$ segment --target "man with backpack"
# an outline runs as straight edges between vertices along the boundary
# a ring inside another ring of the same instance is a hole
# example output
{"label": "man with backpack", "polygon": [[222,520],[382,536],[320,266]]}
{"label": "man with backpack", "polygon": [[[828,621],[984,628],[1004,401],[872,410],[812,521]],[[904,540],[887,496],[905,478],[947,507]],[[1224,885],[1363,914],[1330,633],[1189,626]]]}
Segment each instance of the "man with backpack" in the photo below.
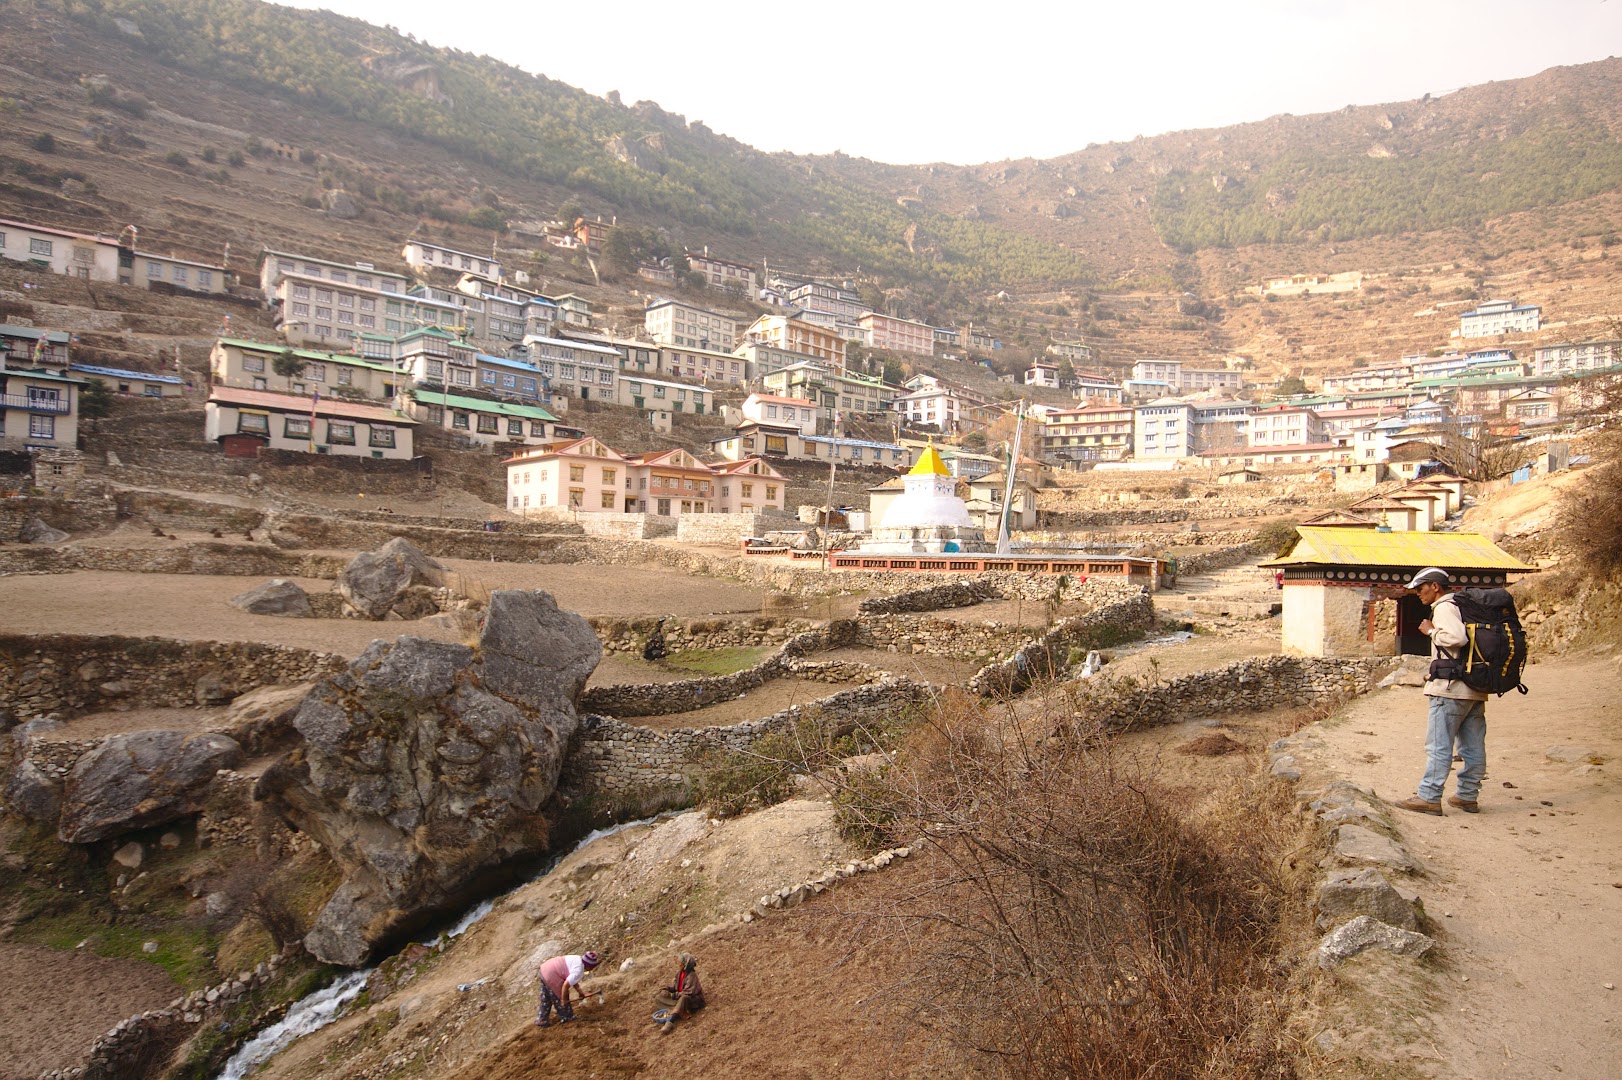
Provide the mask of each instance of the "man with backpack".
{"label": "man with backpack", "polygon": [[1426,746],[1427,766],[1416,795],[1393,804],[1402,809],[1441,816],[1443,788],[1451,770],[1455,747],[1464,764],[1457,777],[1455,794],[1447,798],[1447,804],[1467,813],[1479,813],[1478,795],[1486,770],[1486,692],[1464,682],[1461,655],[1472,643],[1454,595],[1450,592],[1451,576],[1436,566],[1421,569],[1407,585],[1432,611],[1431,618],[1421,621],[1417,629],[1431,638],[1431,667],[1423,692],[1430,699]]}

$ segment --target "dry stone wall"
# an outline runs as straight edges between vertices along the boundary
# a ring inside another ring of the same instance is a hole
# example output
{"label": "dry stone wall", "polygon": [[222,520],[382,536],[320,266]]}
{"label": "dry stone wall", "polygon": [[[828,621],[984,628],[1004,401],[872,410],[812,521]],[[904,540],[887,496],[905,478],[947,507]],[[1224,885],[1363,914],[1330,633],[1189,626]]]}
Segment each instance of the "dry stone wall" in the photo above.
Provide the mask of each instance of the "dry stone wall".
{"label": "dry stone wall", "polygon": [[1129,640],[1155,624],[1154,606],[1146,589],[1137,586],[1137,593],[1105,604],[1085,614],[1061,620],[1045,633],[1020,645],[1004,660],[992,663],[981,669],[968,683],[970,691],[983,695],[1020,693],[1038,680],[1057,677],[1069,669],[1071,653]]}
{"label": "dry stone wall", "polygon": [[349,561],[343,557],[285,551],[263,545],[216,541],[188,543],[174,542],[162,548],[134,549],[70,545],[18,547],[0,550],[0,573],[67,573],[79,570],[98,570],[143,573],[230,576],[335,578]]}
{"label": "dry stone wall", "polygon": [[660,627],[669,653],[697,650],[781,645],[796,635],[817,629],[819,623],[805,618],[782,619],[770,616],[754,616],[742,619],[697,618],[685,620],[667,619],[663,621],[652,617],[642,617],[630,620],[601,616],[587,618],[603,645],[605,653],[640,653],[652,632]]}
{"label": "dry stone wall", "polygon": [[[809,654],[850,643],[858,637],[856,626],[848,621],[837,621],[825,627],[804,632],[787,639],[776,653],[750,668],[736,673],[663,683],[643,683],[600,686],[587,689],[581,697],[580,708],[621,718],[670,715],[691,711],[739,696],[770,681],[795,672]],[[825,682],[834,669],[821,664],[815,670]]]}
{"label": "dry stone wall", "polygon": [[220,704],[261,685],[301,683],[340,670],[348,663],[339,656],[284,646],[253,643],[195,642],[149,637],[2,634],[0,638],[0,699],[19,721],[52,714],[60,718],[111,707],[160,707]]}
{"label": "dry stone wall", "polygon": [[406,539],[424,553],[438,558],[493,559],[509,562],[534,563],[582,561],[580,552],[572,547],[580,540],[579,532],[562,525],[556,532],[544,533],[430,525],[401,524],[397,521],[363,521],[312,514],[275,514],[267,520],[271,542],[282,548],[331,548],[362,551],[375,550],[396,537]]}
{"label": "dry stone wall", "polygon": [[1123,694],[1107,677],[1094,684],[1080,683],[1073,699],[1077,712],[1099,720],[1110,731],[1180,722],[1194,718],[1349,698],[1371,690],[1396,661],[1391,658],[1324,658],[1269,656],[1237,661],[1222,668],[1199,672]]}
{"label": "dry stone wall", "polygon": [[726,726],[658,731],[605,716],[585,716],[566,763],[562,787],[573,793],[593,792],[609,796],[673,789],[685,790],[707,754],[747,750],[762,736],[784,729],[812,711],[832,725],[872,723],[896,713],[932,702],[936,691],[928,684],[886,675],[876,683],[844,690],[804,706],[795,706],[763,718]]}
{"label": "dry stone wall", "polygon": [[761,535],[766,532],[794,528],[799,524],[798,519],[785,513],[737,513],[733,514],[715,514],[683,515],[676,519],[675,535],[679,542],[700,545],[735,545],[744,537]]}

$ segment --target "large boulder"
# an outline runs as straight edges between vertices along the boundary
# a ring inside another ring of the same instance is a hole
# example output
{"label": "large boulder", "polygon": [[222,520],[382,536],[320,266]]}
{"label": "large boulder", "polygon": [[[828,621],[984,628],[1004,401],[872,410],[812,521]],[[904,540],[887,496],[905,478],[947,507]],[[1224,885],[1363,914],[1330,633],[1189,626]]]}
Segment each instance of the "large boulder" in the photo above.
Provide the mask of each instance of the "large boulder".
{"label": "large boulder", "polygon": [[248,753],[256,755],[284,748],[297,737],[292,721],[313,683],[275,684],[258,687],[235,698],[214,726],[236,740]]}
{"label": "large boulder", "polygon": [[442,565],[402,538],[396,537],[374,552],[364,552],[355,556],[338,577],[338,589],[350,609],[360,617],[382,621],[401,603],[413,586],[444,587],[447,576]]}
{"label": "large boulder", "polygon": [[309,618],[313,616],[310,600],[304,589],[289,579],[276,578],[248,591],[229,598],[229,604],[251,614],[286,617]]}
{"label": "large boulder", "polygon": [[40,770],[31,759],[24,756],[13,769],[4,791],[5,807],[14,814],[39,824],[54,825],[58,818],[61,806],[61,784]]}
{"label": "large boulder", "polygon": [[217,770],[233,767],[243,761],[243,753],[236,741],[222,734],[152,731],[110,737],[82,756],[70,772],[64,786],[58,837],[68,843],[88,843],[171,821],[200,810],[209,785]]}
{"label": "large boulder", "polygon": [[19,531],[18,542],[26,544],[54,544],[70,539],[69,534],[50,526],[37,516],[32,516],[23,525]]}
{"label": "large boulder", "polygon": [[602,653],[597,637],[582,617],[559,609],[546,592],[494,592],[477,648],[404,636],[392,642],[376,641],[344,672],[317,683],[293,720],[305,744],[267,771],[254,793],[323,845],[346,874],[304,941],[312,953],[326,962],[355,966],[364,962],[376,946],[434,914],[465,903],[480,874],[545,848],[546,828],[540,811],[554,791],[568,744],[579,722],[575,702]]}

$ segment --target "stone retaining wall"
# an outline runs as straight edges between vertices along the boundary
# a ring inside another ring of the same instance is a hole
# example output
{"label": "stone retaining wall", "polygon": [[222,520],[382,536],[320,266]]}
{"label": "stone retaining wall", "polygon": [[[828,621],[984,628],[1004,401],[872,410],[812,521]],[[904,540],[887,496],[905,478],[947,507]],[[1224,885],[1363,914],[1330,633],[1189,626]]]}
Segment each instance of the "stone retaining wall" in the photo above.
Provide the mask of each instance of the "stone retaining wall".
{"label": "stone retaining wall", "polygon": [[215,986],[193,992],[170,1003],[167,1007],[131,1016],[94,1041],[81,1066],[41,1072],[39,1080],[125,1080],[130,1077],[147,1075],[151,1066],[192,1034],[198,1025],[212,1021],[222,1010],[277,978],[284,961],[280,954]]}
{"label": "stone retaining wall", "polygon": [[1322,658],[1271,656],[1237,661],[1222,668],[1194,673],[1153,686],[1121,693],[1107,677],[1096,684],[1078,683],[1074,698],[1076,711],[1100,720],[1109,731],[1160,725],[1199,717],[1261,710],[1351,697],[1369,691],[1396,662],[1395,658]]}
{"label": "stone retaining wall", "polygon": [[743,537],[758,536],[769,531],[797,528],[800,523],[797,518],[786,513],[737,513],[723,514],[681,515],[677,520],[675,535],[679,542],[700,545],[736,545]]}
{"label": "stone retaining wall", "polygon": [[184,641],[153,637],[0,634],[0,699],[19,721],[54,713],[59,719],[111,707],[166,707],[220,704],[261,685],[307,682],[342,670],[348,662],[340,656],[278,645]]}
{"label": "stone retaining wall", "polygon": [[[591,687],[581,695],[581,710],[604,713],[619,718],[671,715],[694,710],[739,696],[768,682],[794,672],[808,654],[852,643],[858,636],[856,625],[848,621],[835,621],[826,627],[807,631],[787,639],[776,653],[750,668],[727,675],[704,677],[665,683],[644,683]],[[818,670],[823,680],[827,680],[830,669],[824,664]]]}
{"label": "stone retaining wall", "polygon": [[991,595],[990,584],[981,577],[967,581],[957,581],[928,586],[885,597],[872,597],[862,601],[858,609],[862,615],[874,615],[934,611],[969,606],[982,602]]}
{"label": "stone retaining wall", "polygon": [[46,546],[34,545],[0,549],[0,573],[66,573],[79,570],[96,570],[147,573],[260,577],[299,577],[335,579],[349,560],[343,557],[285,551],[259,544],[218,542],[172,543],[162,548],[132,549],[69,545]]}
{"label": "stone retaining wall", "polygon": [[1051,679],[1063,674],[1070,667],[1070,655],[1076,650],[1088,650],[1133,639],[1155,624],[1154,606],[1147,590],[1137,586],[1137,594],[1105,604],[1085,614],[1061,620],[1041,636],[1028,640],[1004,660],[987,665],[971,678],[967,688],[980,695],[1020,693],[1039,679]]}
{"label": "stone retaining wall", "polygon": [[1180,555],[1175,559],[1178,577],[1207,573],[1213,570],[1239,565],[1265,553],[1266,546],[1262,541],[1251,541],[1225,547],[1212,548],[1185,555]]}
{"label": "stone retaining wall", "polygon": [[72,534],[105,530],[112,527],[117,521],[117,506],[113,501],[99,497],[68,499],[41,496],[0,499],[0,543],[10,543],[16,540],[22,527],[30,518],[38,517],[52,527]]}
{"label": "stone retaining wall", "polygon": [[795,706],[761,719],[725,726],[658,731],[605,716],[587,715],[566,758],[561,787],[574,791],[612,795],[668,789],[685,790],[706,754],[746,750],[764,735],[786,728],[811,711],[833,724],[868,723],[933,701],[935,690],[927,684],[886,675],[874,684],[845,690],[803,706]]}
{"label": "stone retaining wall", "polygon": [[526,563],[585,562],[585,553],[574,546],[581,541],[580,531],[561,525],[556,532],[537,534],[526,531],[485,531],[480,528],[403,524],[393,521],[360,521],[316,515],[277,513],[266,519],[271,541],[279,547],[291,549],[309,548],[372,551],[396,537],[403,537],[426,554],[438,558],[456,558]]}
{"label": "stone retaining wall", "polygon": [[[771,646],[781,645],[795,635],[817,629],[818,622],[798,617],[786,619],[760,615],[737,619],[710,618],[664,619],[662,630],[668,652],[675,653],[691,650]],[[660,624],[660,619],[646,616],[633,619],[594,615],[587,620],[602,642],[605,653],[633,653],[639,656],[649,637]]]}

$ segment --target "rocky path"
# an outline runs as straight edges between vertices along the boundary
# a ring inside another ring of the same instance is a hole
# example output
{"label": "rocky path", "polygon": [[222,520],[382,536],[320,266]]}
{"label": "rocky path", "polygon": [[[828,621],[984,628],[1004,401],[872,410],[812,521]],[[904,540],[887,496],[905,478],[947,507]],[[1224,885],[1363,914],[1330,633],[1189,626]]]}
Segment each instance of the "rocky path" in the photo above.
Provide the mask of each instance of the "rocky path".
{"label": "rocky path", "polygon": [[[1446,990],[1435,999],[1429,1044],[1415,1063],[1425,1075],[1500,1080],[1537,1076],[1614,1077],[1622,1069],[1622,882],[1622,684],[1615,656],[1588,656],[1536,664],[1525,674],[1530,696],[1511,695],[1488,702],[1488,775],[1475,816],[1449,809],[1445,818],[1392,811],[1407,847],[1427,868],[1419,887],[1438,939],[1437,970]],[[1321,728],[1320,764],[1390,802],[1412,794],[1423,767],[1425,701],[1417,688],[1396,688],[1367,695]]]}

